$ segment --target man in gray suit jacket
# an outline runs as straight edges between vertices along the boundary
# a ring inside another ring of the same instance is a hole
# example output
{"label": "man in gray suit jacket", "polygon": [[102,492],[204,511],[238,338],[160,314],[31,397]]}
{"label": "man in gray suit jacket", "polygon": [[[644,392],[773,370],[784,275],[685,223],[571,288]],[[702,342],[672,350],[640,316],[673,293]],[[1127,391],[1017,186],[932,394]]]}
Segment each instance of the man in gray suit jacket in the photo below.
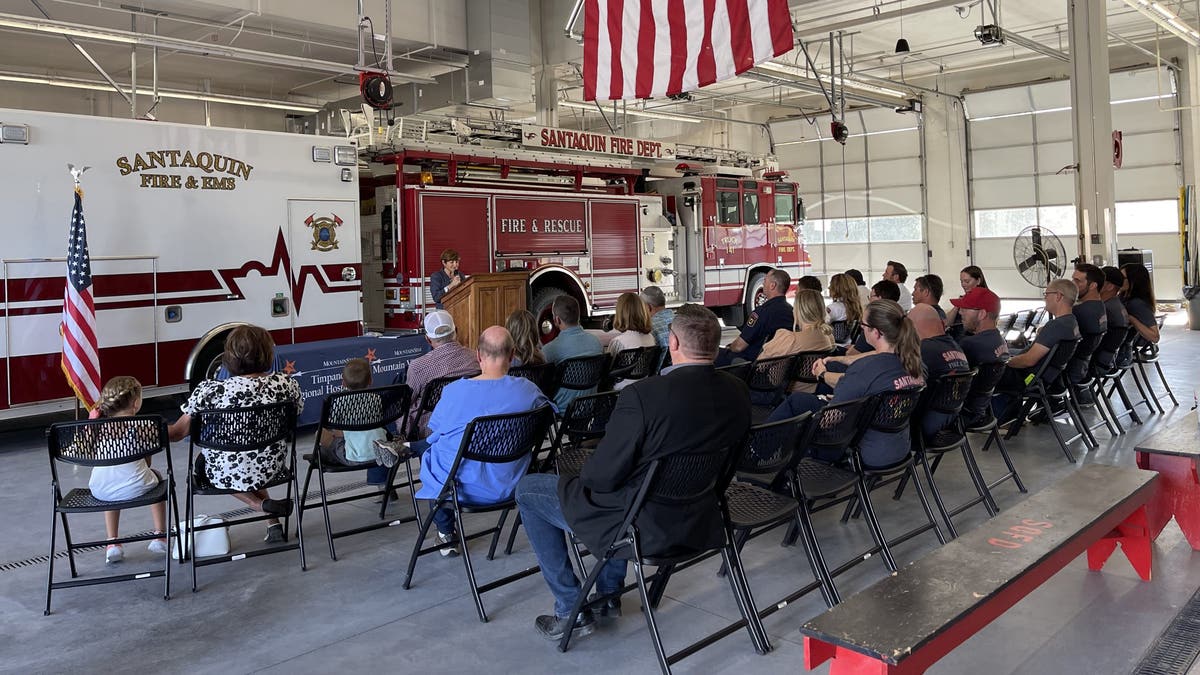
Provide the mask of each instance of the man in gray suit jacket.
{"label": "man in gray suit jacket", "polygon": [[[751,413],[748,388],[742,380],[714,370],[713,363],[719,349],[720,327],[715,314],[698,304],[678,307],[669,332],[668,345],[673,365],[659,376],[638,381],[623,389],[601,442],[578,476],[528,475],[517,485],[516,498],[527,533],[545,579],[555,598],[555,614],[536,617],[536,628],[546,639],[559,640],[568,628],[578,637],[593,632],[595,619],[592,612],[584,612],[570,628],[567,619],[581,588],[569,562],[564,532],[572,532],[598,557],[620,533],[619,529],[652,461],[718,444],[738,453],[750,427]],[[646,502],[637,520],[644,555],[683,550],[704,550],[722,545],[724,535],[714,493],[706,502],[683,505]],[[608,598],[601,616],[618,615],[627,561],[614,559],[607,564],[597,581],[597,594]]]}

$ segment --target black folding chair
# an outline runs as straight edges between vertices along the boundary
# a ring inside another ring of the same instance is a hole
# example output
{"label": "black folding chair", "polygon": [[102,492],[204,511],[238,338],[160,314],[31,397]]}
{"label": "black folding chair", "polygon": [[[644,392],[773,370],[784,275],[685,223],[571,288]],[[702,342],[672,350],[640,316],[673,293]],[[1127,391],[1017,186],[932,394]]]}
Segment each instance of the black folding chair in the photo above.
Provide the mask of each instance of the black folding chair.
{"label": "black folding chair", "polygon": [[[1131,325],[1125,330],[1115,354],[1113,362],[1109,368],[1096,373],[1097,389],[1103,393],[1103,398],[1108,404],[1113,419],[1120,429],[1124,429],[1120,425],[1120,418],[1127,415],[1134,424],[1142,424],[1141,419],[1137,412],[1137,406],[1145,405],[1151,414],[1154,408],[1137,375],[1133,372],[1134,344],[1141,338],[1137,328]],[[1124,385],[1124,376],[1129,373],[1143,399],[1138,403],[1133,403]],[[1118,415],[1110,402],[1114,393],[1119,395],[1126,411]],[[1103,390],[1108,384],[1108,391]]]}
{"label": "black folding chair", "polygon": [[[410,404],[411,389],[403,383],[361,390],[339,392],[324,398],[320,423],[315,436],[313,452],[302,457],[309,463],[303,489],[299,492],[300,509],[306,508],[305,502],[313,472],[317,472],[320,494],[320,500],[331,559],[337,560],[334,539],[415,520],[417,516],[415,495],[413,499],[414,512],[412,516],[394,521],[377,523],[335,532],[330,525],[329,506],[375,497],[384,497],[377,519],[384,521],[388,497],[394,489],[392,482],[395,472],[388,471],[389,479],[381,490],[360,493],[329,499],[325,481],[325,473],[346,473],[366,470],[377,465],[374,461],[356,464],[333,463],[323,456],[320,450],[322,431],[354,432],[383,429],[399,421],[399,429],[405,428]],[[411,484],[406,484],[410,491],[416,493]]]}
{"label": "black folding chair", "polygon": [[622,350],[615,355],[606,378],[604,389],[610,389],[623,379],[632,381],[646,378],[657,374],[659,365],[662,359],[663,351],[660,346],[653,346]]}
{"label": "black folding chair", "polygon": [[471,374],[445,376],[433,379],[425,385],[418,400],[419,404],[414,414],[410,415],[408,419],[408,427],[404,432],[405,438],[410,441],[420,440],[422,436],[421,431],[421,420],[428,414],[432,413],[440,399],[445,386],[457,380],[476,376],[480,373],[476,372]]}
{"label": "black folding chair", "polygon": [[[258,406],[197,411],[191,419],[187,484],[186,516],[188,543],[187,550],[191,555],[192,591],[197,591],[196,572],[198,567],[217,564],[291,550],[299,550],[302,571],[307,569],[302,529],[303,509],[296,510],[297,542],[201,559],[195,556],[195,534],[199,531],[263,521],[276,517],[269,514],[259,514],[218,523],[197,526],[192,522],[196,512],[193,498],[197,495],[229,495],[287,485],[286,499],[300,493],[296,468],[295,432],[297,411],[295,402],[284,401]],[[264,483],[247,489],[222,488],[212,484],[205,472],[195,471],[197,449],[230,453],[273,452],[276,445],[285,449],[279,471]],[[288,535],[288,517],[284,517],[283,528],[285,541]]]}
{"label": "black folding chair", "polygon": [[[917,458],[925,474],[937,507],[946,525],[951,539],[959,535],[951,517],[978,503],[983,503],[990,516],[995,516],[999,510],[969,446],[961,416],[962,409],[969,397],[977,370],[967,372],[947,374],[933,380],[928,387],[920,403],[915,419],[923,420],[932,415],[945,416],[948,421],[940,428],[930,433],[918,423],[912,425],[912,441],[917,449]],[[946,454],[956,450],[960,451],[970,479],[978,496],[952,511],[947,509],[933,476]],[[905,477],[897,488],[894,498],[899,499],[902,495],[907,481]]]}
{"label": "black folding chair", "polygon": [[[988,436],[981,451],[987,452],[994,441],[1006,465],[1007,471],[1003,476],[987,484],[988,490],[994,489],[1006,480],[1012,479],[1021,493],[1027,492],[1011,459],[999,430],[999,424],[993,414],[991,400],[996,388],[1004,373],[1007,366],[1003,361],[979,366],[968,393],[964,409],[979,408],[980,414],[976,416],[965,417],[968,410],[964,410],[963,429],[968,438],[965,442],[969,445],[969,434],[979,434]],[[973,501],[951,511],[949,515],[953,516],[974,505]],[[939,460],[935,459],[934,468],[935,470]],[[974,401],[983,405],[972,405]]]}
{"label": "black folding chair", "polygon": [[833,355],[833,349],[825,350],[803,351],[793,355],[794,359],[789,377],[789,383],[801,383],[815,386],[820,380],[813,375],[812,371],[815,364],[819,360]]}
{"label": "black folding chair", "polygon": [[830,322],[834,343],[841,345],[847,345],[852,343],[859,326],[859,322],[852,320],[844,320]]}
{"label": "black folding chair", "polygon": [[517,366],[510,368],[508,374],[512,376],[530,380],[538,387],[547,398],[553,399],[557,391],[557,384],[555,380],[556,370],[554,363],[541,363],[543,364]]}
{"label": "black folding chair", "polygon": [[[1078,439],[1083,439],[1085,447],[1091,445],[1088,437],[1080,430],[1087,425],[1076,417],[1076,411],[1069,401],[1069,387],[1067,380],[1066,370],[1079,340],[1064,340],[1053,346],[1040,363],[1034,374],[1033,380],[1018,393],[1019,412],[1005,436],[1006,440],[1015,436],[1023,426],[1027,417],[1036,409],[1042,411],[1062,451],[1069,461],[1075,463],[1075,458],[1068,445]],[[1056,420],[1065,413],[1077,433],[1069,438],[1064,438]]]}
{"label": "black folding chair", "polygon": [[[1164,414],[1165,410],[1161,404],[1160,397],[1150,379],[1147,366],[1153,365],[1163,388],[1175,407],[1180,405],[1167,381],[1159,359],[1160,353],[1159,344],[1142,341],[1144,344],[1135,347],[1133,354],[1135,367],[1146,389],[1149,399],[1160,414]],[[1157,327],[1161,330],[1165,322],[1165,315],[1158,315],[1156,317]]]}
{"label": "black folding chair", "polygon": [[[1090,440],[1090,446],[1099,447],[1093,431],[1105,426],[1113,438],[1123,432],[1118,429],[1101,399],[1095,395],[1094,361],[1108,335],[1107,333],[1087,333],[1083,334],[1070,363],[1066,381],[1069,385],[1069,399],[1083,425],[1082,430]],[[1088,424],[1083,415],[1084,406],[1094,408],[1100,421],[1095,424]]]}
{"label": "black folding chair", "polygon": [[[407,568],[402,588],[409,590],[418,557],[455,545],[453,541],[422,548],[438,509],[449,506],[453,512],[458,538],[462,543],[462,557],[480,621],[488,620],[482,601],[482,594],[516,580],[539,572],[535,567],[480,586],[476,580],[467,543],[470,539],[492,535],[488,558],[492,560],[509,511],[516,509],[515,497],[488,504],[466,503],[460,496],[458,473],[464,461],[498,464],[527,461],[526,472],[543,441],[553,419],[552,406],[545,405],[536,409],[523,412],[477,417],[467,425],[456,456],[443,487],[423,520]],[[495,513],[501,513],[497,526],[467,536],[462,517],[463,513]]]}
{"label": "black folding chair", "polygon": [[1000,318],[997,325],[997,328],[1000,335],[1006,337],[1009,332],[1012,328],[1017,317],[1017,313],[1010,313]]}
{"label": "black folding chair", "polygon": [[[164,576],[164,600],[170,597],[170,547],[173,539],[171,526],[178,535],[180,525],[167,427],[159,415],[142,415],[52,424],[48,431],[48,447],[52,477],[51,490],[53,507],[50,550],[48,564],[45,616],[50,614],[52,591],[58,589],[127,581]],[[95,498],[89,488],[73,488],[63,496],[57,466],[59,462],[82,467],[106,467],[149,459],[160,453],[165,456],[165,475],[156,487],[135,498],[121,501],[105,501]],[[131,535],[111,540],[72,542],[67,514],[93,513],[142,507],[167,502],[166,532],[162,534],[147,533]],[[165,538],[167,543],[162,569],[78,580],[74,551],[87,548]],[[62,523],[72,580],[54,582],[54,570],[57,524],[60,519]]]}
{"label": "black folding chair", "polygon": [[597,355],[576,357],[563,360],[556,365],[556,381],[558,385],[558,391],[567,390],[581,393],[575,395],[594,394],[605,377],[610,358],[606,353]]}
{"label": "black folding chair", "polygon": [[1017,348],[1022,348],[1028,345],[1027,333],[1030,329],[1031,324],[1035,314],[1035,310],[1024,310],[1015,313],[1013,321],[1008,330],[1003,335],[1010,346]]}
{"label": "black folding chair", "polygon": [[748,381],[750,377],[752,366],[752,362],[746,361],[742,361],[737,363],[716,368],[717,371],[724,372],[729,374],[743,381]]}
{"label": "black folding chair", "polygon": [[792,365],[795,360],[795,356],[790,355],[756,360],[752,363],[748,382],[755,422],[765,419],[770,413],[783,399],[792,374]]}
{"label": "black folding chair", "polygon": [[[682,505],[698,504],[715,494],[717,506],[709,516],[721,520],[725,537],[719,550],[730,572],[727,576],[744,623],[757,652],[763,654],[771,650],[769,639],[758,615],[737,548],[734,543],[724,491],[732,479],[734,466],[741,443],[730,447],[711,445],[690,453],[677,453],[652,462],[616,536],[599,554],[597,561],[581,587],[576,603],[568,617],[567,626],[573,625],[587,602],[587,596],[607,562],[614,558],[628,558],[633,565],[644,614],[662,672],[669,673],[671,664],[693,652],[697,644],[671,655],[667,654],[658,631],[654,612],[662,598],[673,570],[700,558],[707,557],[712,551],[679,548],[661,553],[643,551],[636,520],[646,502]],[[558,645],[561,652],[568,648],[572,631],[567,630]],[[649,583],[643,568],[646,564],[658,568]],[[698,644],[714,640],[711,636]]]}

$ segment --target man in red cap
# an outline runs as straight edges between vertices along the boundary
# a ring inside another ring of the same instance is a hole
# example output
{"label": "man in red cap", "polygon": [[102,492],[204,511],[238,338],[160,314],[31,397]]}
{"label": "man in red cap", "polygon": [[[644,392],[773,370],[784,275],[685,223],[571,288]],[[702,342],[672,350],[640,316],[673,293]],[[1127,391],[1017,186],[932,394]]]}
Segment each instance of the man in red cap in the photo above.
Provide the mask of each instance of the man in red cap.
{"label": "man in red cap", "polygon": [[[1009,360],[1008,343],[996,328],[1000,310],[1000,300],[995,293],[985,287],[975,287],[961,297],[949,300],[958,310],[968,335],[961,340],[961,346],[972,368]],[[968,400],[964,406],[963,413],[964,418],[974,421],[982,418],[990,412],[990,401],[986,396],[978,400]]]}

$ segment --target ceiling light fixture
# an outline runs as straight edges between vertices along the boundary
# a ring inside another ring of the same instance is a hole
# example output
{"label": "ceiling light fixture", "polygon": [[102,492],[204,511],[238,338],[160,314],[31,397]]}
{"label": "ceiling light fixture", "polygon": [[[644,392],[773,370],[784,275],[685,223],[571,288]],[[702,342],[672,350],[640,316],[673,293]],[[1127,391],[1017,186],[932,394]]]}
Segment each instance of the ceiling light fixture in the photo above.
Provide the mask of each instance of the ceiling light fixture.
{"label": "ceiling light fixture", "polygon": [[909,42],[903,37],[904,33],[903,26],[903,4],[901,0],[899,9],[900,25],[900,36],[896,43],[895,49],[895,53],[899,55],[911,53]]}
{"label": "ceiling light fixture", "polygon": [[[697,118],[634,108],[628,108],[620,112],[626,115],[671,121],[698,124],[706,120]],[[574,109],[582,110],[586,112],[599,112],[594,104],[567,100],[561,100],[557,102],[559,106]]]}
{"label": "ceiling light fixture", "polygon": [[[810,80],[818,79],[828,85],[831,81],[829,76],[822,74],[816,76],[798,67],[771,61],[767,61],[756,65],[757,68],[777,73],[785,74],[795,77]],[[839,79],[840,83],[849,88],[882,95],[902,100],[909,99],[909,95],[897,90],[851,79]]]}
{"label": "ceiling light fixture", "polygon": [[63,35],[112,42],[118,42],[128,44],[135,44],[139,41],[135,38],[117,34],[49,24],[32,19],[24,20],[5,17],[0,17],[0,27],[5,27],[59,35]]}
{"label": "ceiling light fixture", "polygon": [[[202,101],[222,104],[292,111],[313,114],[323,109],[317,105],[248,97],[159,89],[159,97],[165,98]],[[112,87],[106,83],[95,81],[54,78],[8,73],[0,73],[0,81],[45,85],[68,88],[107,92],[113,92]]]}
{"label": "ceiling light fixture", "polygon": [[1126,5],[1136,10],[1141,14],[1152,21],[1160,27],[1178,37],[1186,43],[1194,47],[1200,47],[1200,32],[1188,25],[1177,15],[1160,2],[1156,0],[1123,0]]}

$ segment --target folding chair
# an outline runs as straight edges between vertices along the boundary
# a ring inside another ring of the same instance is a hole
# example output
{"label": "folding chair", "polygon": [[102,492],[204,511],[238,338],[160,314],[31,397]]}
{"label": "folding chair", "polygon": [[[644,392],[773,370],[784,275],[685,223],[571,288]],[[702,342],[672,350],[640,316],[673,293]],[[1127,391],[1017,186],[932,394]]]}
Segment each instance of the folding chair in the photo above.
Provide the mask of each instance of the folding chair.
{"label": "folding chair", "polygon": [[727,373],[743,381],[748,381],[749,379],[753,363],[748,361],[744,361],[733,364],[716,368],[715,370]]}
{"label": "folding chair", "polygon": [[[187,483],[186,516],[188,543],[187,550],[191,555],[192,591],[197,591],[196,571],[198,567],[228,562],[291,550],[299,550],[302,570],[307,570],[302,530],[303,510],[296,510],[297,530],[297,543],[265,547],[249,551],[199,559],[195,555],[195,532],[268,520],[276,516],[261,514],[218,523],[196,526],[192,522],[196,512],[193,498],[197,495],[230,495],[283,485],[287,486],[286,499],[300,493],[296,468],[295,430],[297,411],[294,401],[284,402],[247,407],[197,411],[191,418]],[[254,486],[249,490],[221,488],[212,484],[205,472],[195,472],[196,449],[234,453],[268,452],[276,445],[286,448],[283,463],[277,473],[263,484]],[[288,517],[284,517],[283,529],[285,540],[289,530]]]}
{"label": "folding chair", "polygon": [[820,380],[812,374],[813,365],[819,360],[833,355],[833,349],[828,350],[803,351],[793,355],[794,359],[789,377],[789,383],[801,383],[815,386]]}
{"label": "folding chair", "polygon": [[[1159,344],[1144,342],[1142,345],[1134,350],[1134,363],[1151,401],[1160,414],[1165,413],[1158,394],[1151,382],[1147,369],[1147,365],[1153,365],[1163,388],[1176,408],[1180,405],[1167,381],[1159,359],[1160,349]],[[1165,322],[1165,315],[1158,315],[1156,317],[1157,327],[1161,330]]]}
{"label": "folding chair", "polygon": [[793,371],[792,366],[796,356],[785,356],[755,360],[752,364],[748,381],[755,422],[765,419],[770,413],[783,399]]}
{"label": "folding chair", "polygon": [[1028,344],[1026,334],[1029,329],[1036,310],[1024,310],[1015,313],[1014,318],[1007,332],[1003,333],[1007,342],[1011,347],[1022,348]]}
{"label": "folding chair", "polygon": [[852,320],[837,321],[830,322],[834,343],[841,345],[852,344],[860,322]]}
{"label": "folding chair", "polygon": [[557,389],[557,385],[555,381],[555,365],[551,363],[541,363],[543,364],[517,366],[510,368],[508,374],[512,376],[530,380],[538,387],[547,398],[553,399]]}
{"label": "folding chair", "polygon": [[615,386],[617,382],[624,380],[632,381],[642,379],[657,374],[658,366],[662,359],[663,352],[662,347],[655,346],[623,350],[615,355],[605,380],[604,389],[610,389]]}
{"label": "folding chair", "polygon": [[[159,415],[142,415],[52,424],[48,431],[48,447],[52,477],[51,491],[53,507],[50,549],[48,563],[45,616],[50,614],[52,591],[58,589],[127,581],[164,576],[164,600],[170,597],[170,550],[173,524],[176,535],[180,526],[167,426]],[[73,488],[63,496],[57,466],[59,462],[82,467],[114,466],[151,458],[160,452],[165,456],[165,475],[156,487],[133,499],[110,502],[95,498],[89,488]],[[167,531],[163,534],[136,534],[111,540],[72,542],[67,514],[93,513],[133,508],[167,502]],[[163,569],[79,580],[74,554],[76,550],[99,546],[153,540],[164,536],[167,541]],[[54,582],[54,570],[57,524],[60,519],[62,523],[72,580]]]}
{"label": "folding chair", "polygon": [[1007,335],[1012,328],[1017,317],[1017,313],[1010,313],[1000,318],[997,325],[997,329],[1001,336],[1007,337]]}
{"label": "folding chair", "polygon": [[[1007,471],[1003,476],[987,484],[988,491],[994,489],[1005,481],[1011,479],[1021,493],[1028,493],[1008,453],[1002,437],[999,432],[999,424],[992,411],[991,400],[997,385],[1002,377],[1007,366],[1003,361],[979,366],[971,384],[964,407],[975,401],[982,402],[982,416],[963,419],[963,432],[968,435],[966,442],[969,447],[969,434],[979,434],[988,436],[981,451],[988,451],[992,443],[996,444],[1006,465]],[[961,507],[950,511],[950,515],[954,516],[977,503],[972,501]],[[932,469],[936,470],[939,460],[935,459]]]}
{"label": "folding chair", "polygon": [[[426,384],[422,391],[415,414],[410,414],[407,420],[407,427],[403,433],[404,438],[410,442],[422,439],[421,421],[427,414],[431,414],[440,400],[444,389],[447,385],[458,380],[475,376],[476,374],[454,375],[435,378]],[[412,457],[406,454],[401,457],[406,473],[407,483],[410,489],[410,496],[416,518],[420,519],[420,509],[415,494],[415,485],[419,482],[412,469]],[[386,482],[387,486],[393,486],[400,466],[399,462],[389,470]],[[395,489],[388,489],[383,496],[381,512],[385,512]]]}
{"label": "folding chair", "polygon": [[[1099,334],[1087,333],[1083,334],[1070,364],[1066,381],[1070,386],[1069,395],[1079,418],[1083,423],[1083,428],[1093,447],[1099,447],[1093,431],[1105,426],[1110,435],[1114,437],[1124,432],[1115,423],[1115,414],[1111,418],[1103,396],[1096,394],[1095,360],[1108,336],[1107,332]],[[1092,407],[1096,411],[1099,421],[1095,424],[1088,424],[1083,415],[1084,406]],[[1119,336],[1124,334],[1120,331],[1115,331]]]}
{"label": "folding chair", "polygon": [[[481,623],[488,620],[482,601],[482,594],[523,577],[537,573],[538,568],[534,567],[483,585],[477,584],[467,543],[471,539],[492,534],[488,557],[493,558],[508,512],[517,508],[514,495],[500,502],[485,504],[465,502],[460,496],[458,473],[464,461],[498,464],[527,462],[523,472],[527,473],[535,453],[540,448],[553,419],[552,406],[546,405],[536,409],[523,412],[477,417],[467,425],[456,456],[444,485],[422,522],[407,568],[403,588],[409,590],[418,557],[455,545],[450,542],[422,548],[437,511],[446,505],[452,508],[459,540],[462,544],[462,557],[472,595]],[[497,526],[467,536],[463,521],[463,513],[497,513],[501,513]]]}
{"label": "folding chair", "polygon": [[[299,492],[300,510],[306,508],[305,502],[313,472],[317,472],[325,528],[331,559],[337,560],[334,539],[415,520],[417,516],[414,496],[414,514],[410,517],[388,522],[381,522],[336,532],[331,527],[329,506],[374,497],[388,497],[394,489],[392,482],[395,472],[388,471],[389,479],[381,490],[355,494],[330,500],[325,483],[325,473],[346,473],[366,470],[375,466],[374,462],[355,464],[332,463],[322,456],[320,447],[322,431],[367,431],[385,428],[399,421],[400,428],[404,428],[410,405],[411,389],[402,383],[369,389],[339,392],[324,398],[320,423],[315,434],[313,451],[302,458],[309,463],[303,489]],[[386,503],[381,506],[378,519],[384,521]],[[404,486],[415,492],[410,482]]]}
{"label": "folding chair", "polygon": [[604,353],[595,355],[576,357],[563,360],[556,365],[556,380],[559,392],[565,389],[579,393],[575,396],[595,393],[605,376],[608,368],[610,357]]}
{"label": "folding chair", "polygon": [[[917,450],[917,458],[925,474],[937,507],[946,525],[950,538],[957,538],[958,534],[951,517],[978,503],[983,503],[990,516],[995,516],[999,511],[978,466],[967,440],[961,416],[962,409],[969,397],[977,370],[947,374],[933,380],[928,387],[920,403],[916,417],[923,420],[932,415],[945,415],[950,419],[944,426],[930,434],[918,425],[912,425],[913,442]],[[977,497],[952,511],[948,510],[933,476],[945,455],[955,450],[960,451],[970,479],[977,493]],[[900,499],[906,484],[906,476],[897,488],[894,498]]]}
{"label": "folding chair", "polygon": [[[1135,408],[1140,405],[1145,405],[1151,414],[1155,410],[1137,375],[1133,373],[1133,345],[1141,337],[1136,327],[1130,326],[1124,332],[1111,367],[1096,374],[1097,386],[1113,415],[1113,419],[1120,429],[1120,418],[1127,415],[1135,425],[1143,423]],[[1124,377],[1129,373],[1143,400],[1137,404],[1133,403],[1124,385]],[[1114,393],[1119,395],[1127,412],[1117,414],[1111,403],[1111,399]],[[1110,385],[1107,392],[1103,392],[1105,385]]]}
{"label": "folding chair", "polygon": [[[1088,437],[1080,430],[1087,425],[1076,417],[1076,412],[1069,400],[1069,387],[1066,382],[1066,372],[1079,340],[1064,340],[1053,346],[1041,362],[1034,374],[1034,379],[1016,394],[1018,398],[1019,412],[1005,436],[1006,440],[1015,436],[1023,426],[1026,419],[1036,407],[1044,412],[1048,423],[1062,451],[1069,461],[1075,463],[1075,458],[1067,445],[1078,439],[1083,439],[1085,446],[1091,446]],[[1064,438],[1056,420],[1065,413],[1077,433],[1069,438]]]}
{"label": "folding chair", "polygon": [[[613,558],[628,558],[633,566],[644,615],[662,672],[669,673],[671,664],[691,653],[696,644],[671,655],[667,654],[658,631],[655,613],[673,569],[709,555],[713,550],[678,549],[664,552],[645,552],[642,547],[637,521],[644,504],[650,502],[680,505],[694,504],[697,508],[715,496],[716,506],[709,515],[723,523],[724,539],[719,549],[729,572],[727,576],[745,626],[758,653],[765,654],[772,648],[758,615],[737,548],[734,543],[724,491],[732,479],[734,464],[742,444],[731,447],[712,445],[690,453],[679,453],[662,458],[651,463],[620,528],[612,541],[598,553],[597,561],[581,586],[577,601],[570,614],[567,625],[572,625],[588,603],[587,598],[605,564]],[[559,651],[567,651],[573,631],[567,630],[559,644]],[[647,564],[658,569],[648,582],[644,569]]]}

